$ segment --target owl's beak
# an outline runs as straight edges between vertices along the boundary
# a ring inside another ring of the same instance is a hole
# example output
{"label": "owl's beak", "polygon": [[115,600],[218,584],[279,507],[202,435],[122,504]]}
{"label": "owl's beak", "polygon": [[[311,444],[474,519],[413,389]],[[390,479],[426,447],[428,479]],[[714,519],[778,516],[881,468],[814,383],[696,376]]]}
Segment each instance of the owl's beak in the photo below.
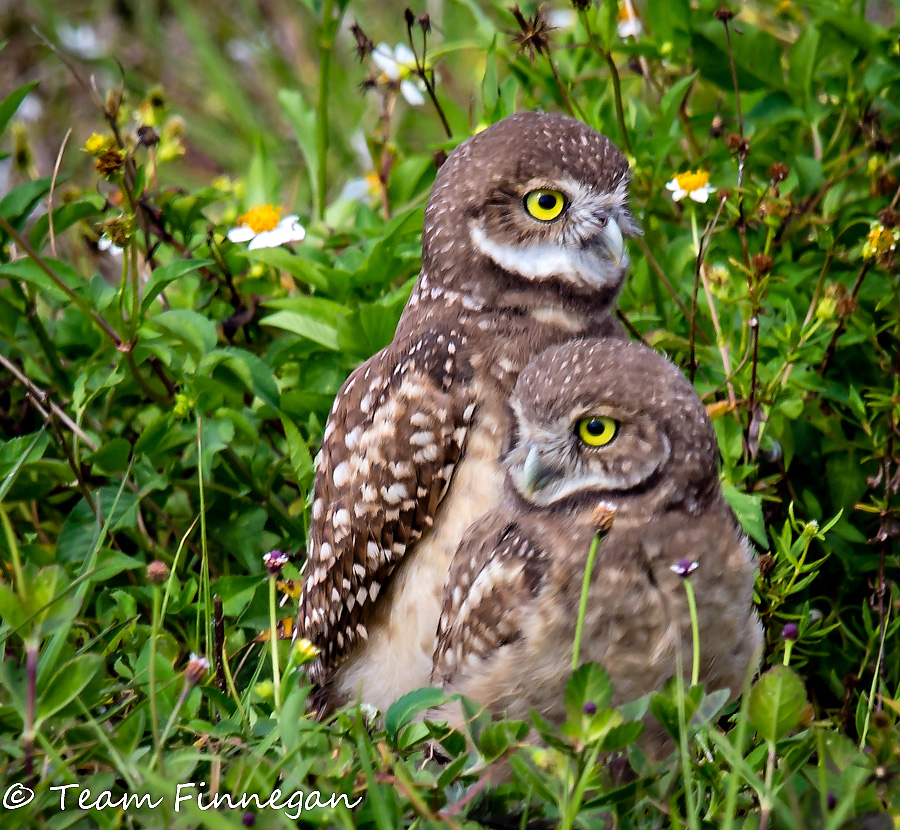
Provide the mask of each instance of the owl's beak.
{"label": "owl's beak", "polygon": [[522,487],[523,495],[530,497],[538,490],[544,487],[554,476],[554,470],[542,462],[538,448],[532,445],[530,448],[523,467],[522,478]]}
{"label": "owl's beak", "polygon": [[600,235],[603,241],[604,245],[616,267],[619,267],[624,256],[624,238],[618,223],[614,220],[610,219],[602,230]]}

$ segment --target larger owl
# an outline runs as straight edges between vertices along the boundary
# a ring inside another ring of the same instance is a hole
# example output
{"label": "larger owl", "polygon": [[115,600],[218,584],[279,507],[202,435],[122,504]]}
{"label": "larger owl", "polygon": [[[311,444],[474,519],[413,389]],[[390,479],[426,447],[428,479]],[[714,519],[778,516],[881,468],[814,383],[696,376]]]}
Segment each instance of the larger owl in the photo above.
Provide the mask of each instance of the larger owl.
{"label": "larger owl", "polygon": [[[569,673],[584,570],[594,534],[603,527],[589,588],[580,659],[600,663],[612,678],[615,705],[659,689],[676,671],[680,649],[683,669],[689,672],[692,661],[691,624],[683,577],[690,572],[697,600],[700,635],[700,678],[708,690],[727,688],[736,694],[759,657],[763,634],[751,601],[756,570],[747,541],[722,493],[717,473],[717,442],[709,417],[690,383],[672,363],[643,345],[608,339],[572,341],[549,349],[521,371],[511,399],[512,421],[505,459],[506,483],[503,501],[469,529],[454,558],[446,585],[432,682],[481,702],[492,714],[524,719],[532,708],[556,724],[565,719],[563,691]],[[459,727],[459,706],[448,705],[442,714]]]}
{"label": "larger owl", "polygon": [[379,708],[429,681],[443,588],[451,559],[467,527],[497,502],[504,481],[499,460],[508,419],[505,403],[523,366],[550,345],[579,337],[609,333],[617,327],[610,314],[627,268],[623,238],[637,232],[627,207],[628,162],[608,139],[578,121],[558,115],[524,112],[509,117],[460,144],[439,170],[425,213],[422,270],[391,344],[354,371],[336,396],[317,461],[308,554],[297,629],[322,651],[310,668],[321,710],[357,697]]}

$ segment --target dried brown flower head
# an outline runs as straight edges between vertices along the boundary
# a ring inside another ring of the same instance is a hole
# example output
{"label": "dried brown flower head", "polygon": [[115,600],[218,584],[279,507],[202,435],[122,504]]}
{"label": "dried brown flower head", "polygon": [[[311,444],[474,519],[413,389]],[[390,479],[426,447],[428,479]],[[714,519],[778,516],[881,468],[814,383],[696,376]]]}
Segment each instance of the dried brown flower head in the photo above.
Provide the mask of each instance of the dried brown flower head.
{"label": "dried brown flower head", "polygon": [[724,23],[726,23],[735,17],[735,13],[729,9],[722,7],[713,12],[716,19]]}
{"label": "dried brown flower head", "polygon": [[884,228],[900,228],[900,211],[890,208],[886,208],[878,213],[878,220]]}
{"label": "dried brown flower head", "polygon": [[783,181],[786,179],[789,173],[789,169],[783,162],[775,162],[769,167],[768,174],[770,180],[776,183]]}
{"label": "dried brown flower head", "polygon": [[710,137],[715,138],[721,137],[724,131],[724,120],[720,114],[715,114],[710,125],[709,133]]}
{"label": "dried brown flower head", "polygon": [[95,162],[95,168],[99,174],[105,178],[111,178],[119,174],[124,166],[125,162],[125,152],[115,147],[111,147],[99,155]]}
{"label": "dried brown flower head", "polygon": [[762,253],[756,253],[752,259],[752,265],[754,270],[757,275],[763,275],[769,273],[772,269],[773,265],[773,261],[771,257]]}
{"label": "dried brown flower head", "polygon": [[527,19],[517,4],[508,9],[515,19],[520,31],[512,33],[513,42],[517,45],[519,53],[527,52],[530,60],[534,60],[536,54],[549,54],[549,48],[550,44],[549,33],[553,29],[547,21],[542,8],[538,8],[531,19]]}
{"label": "dried brown flower head", "polygon": [[203,680],[210,668],[210,662],[205,658],[192,652],[184,673],[185,682],[191,686],[195,686]]}
{"label": "dried brown flower head", "polygon": [[743,156],[747,156],[750,151],[750,145],[749,140],[737,133],[733,133],[728,136],[726,144],[731,152]]}

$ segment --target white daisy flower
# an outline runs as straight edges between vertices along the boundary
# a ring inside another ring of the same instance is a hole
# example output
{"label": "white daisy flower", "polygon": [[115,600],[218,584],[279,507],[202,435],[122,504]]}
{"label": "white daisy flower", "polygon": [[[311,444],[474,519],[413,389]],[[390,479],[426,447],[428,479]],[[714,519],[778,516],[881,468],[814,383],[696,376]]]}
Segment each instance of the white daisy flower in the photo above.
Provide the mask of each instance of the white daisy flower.
{"label": "white daisy flower", "polygon": [[618,16],[617,33],[620,38],[637,37],[643,32],[642,24],[635,11],[631,3],[626,2],[619,6]]}
{"label": "white daisy flower", "polygon": [[229,240],[236,243],[249,241],[248,250],[281,246],[287,243],[301,241],[305,236],[305,230],[298,220],[298,215],[290,215],[280,219],[281,209],[269,204],[254,205],[244,214],[238,218],[236,227],[232,228],[227,235]]}
{"label": "white daisy flower", "polygon": [[666,185],[667,190],[671,191],[673,200],[677,202],[687,196],[697,203],[706,203],[710,195],[717,189],[709,185],[709,174],[701,170],[678,174],[670,181]]}
{"label": "white daisy flower", "polygon": [[399,43],[393,50],[385,43],[380,43],[373,51],[371,57],[376,66],[380,71],[384,81],[400,81],[400,91],[407,103],[413,106],[422,106],[425,102],[421,80],[415,78],[416,58],[410,47]]}

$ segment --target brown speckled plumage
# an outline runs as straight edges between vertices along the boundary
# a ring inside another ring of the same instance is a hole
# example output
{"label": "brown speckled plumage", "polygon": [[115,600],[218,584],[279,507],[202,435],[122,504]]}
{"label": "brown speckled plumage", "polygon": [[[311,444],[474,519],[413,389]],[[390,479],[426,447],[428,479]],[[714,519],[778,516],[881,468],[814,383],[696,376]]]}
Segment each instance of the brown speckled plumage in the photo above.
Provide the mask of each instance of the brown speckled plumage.
{"label": "brown speckled plumage", "polygon": [[[557,724],[564,719],[563,689],[569,673],[583,572],[600,510],[615,512],[611,527],[602,535],[592,576],[580,658],[602,664],[612,677],[617,705],[657,689],[676,671],[676,650],[681,648],[684,670],[689,676],[691,661],[691,627],[684,586],[671,567],[684,557],[699,563],[692,577],[698,603],[701,649],[700,678],[708,690],[727,688],[737,695],[761,648],[761,629],[751,604],[755,570],[749,545],[721,491],[717,474],[717,443],[707,412],[688,381],[669,361],[640,344],[603,339],[570,342],[549,349],[521,372],[511,400],[514,417],[505,464],[507,472],[503,502],[469,529],[453,560],[444,595],[432,681],[483,703],[492,714],[524,719],[532,707]],[[614,439],[603,447],[589,447],[577,437],[575,425],[581,418],[600,415],[615,419],[619,425]],[[457,705],[447,705],[438,715],[459,726],[461,716]],[[660,746],[658,732],[649,736],[646,746],[652,750]],[[541,474],[535,488],[535,458]]]}
{"label": "brown speckled plumage", "polygon": [[[503,481],[499,461],[508,418],[505,402],[522,367],[545,347],[577,337],[615,332],[617,323],[609,315],[627,268],[620,241],[636,231],[626,206],[628,162],[604,136],[565,116],[521,112],[461,143],[440,170],[425,213],[422,271],[399,324],[394,342],[352,373],[335,400],[318,457],[308,555],[297,630],[322,650],[310,671],[324,709],[357,696],[383,709],[403,692],[428,684],[442,591],[451,557],[468,526],[497,502]],[[557,221],[539,222],[525,213],[525,194],[542,186],[555,188],[567,196],[566,210]]]}

